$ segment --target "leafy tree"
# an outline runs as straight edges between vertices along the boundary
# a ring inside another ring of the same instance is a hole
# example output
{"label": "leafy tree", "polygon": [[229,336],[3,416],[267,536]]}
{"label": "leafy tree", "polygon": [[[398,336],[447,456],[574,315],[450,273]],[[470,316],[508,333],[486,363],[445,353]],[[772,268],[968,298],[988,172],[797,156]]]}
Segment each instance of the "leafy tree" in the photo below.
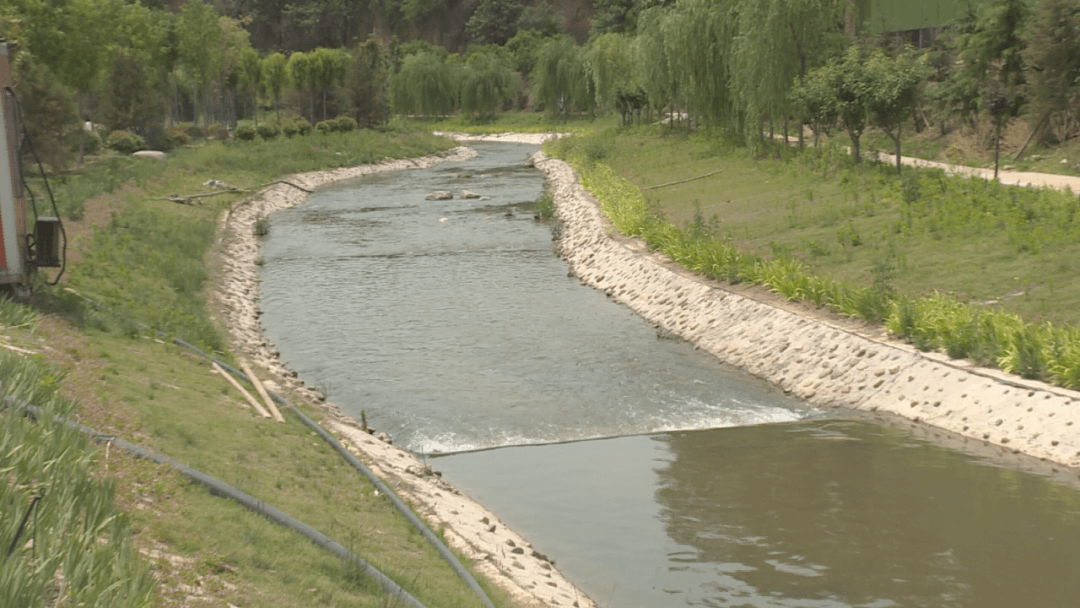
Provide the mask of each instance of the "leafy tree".
{"label": "leafy tree", "polygon": [[386,108],[386,88],[389,76],[390,62],[388,53],[377,39],[372,38],[353,50],[347,72],[345,86],[357,124],[370,127],[383,122]]}
{"label": "leafy tree", "polygon": [[536,100],[552,113],[567,114],[573,107],[591,110],[595,102],[585,65],[583,50],[568,36],[560,36],[546,40],[537,53],[537,62],[530,76]]}
{"label": "leafy tree", "polygon": [[209,117],[206,107],[209,101],[209,88],[221,71],[224,61],[222,50],[225,42],[225,33],[219,25],[219,16],[213,8],[199,0],[191,0],[183,5],[177,26],[179,61],[191,79],[196,89],[195,98],[195,122],[197,123],[201,109],[205,128],[209,126]]}
{"label": "leafy tree", "polygon": [[839,118],[839,107],[837,101],[836,92],[830,71],[822,67],[809,72],[800,83],[797,79],[793,84],[791,95],[792,105],[796,115],[800,120],[800,125],[809,125],[814,133],[816,146],[821,134],[828,135],[836,125]]}
{"label": "leafy tree", "polygon": [[[810,69],[821,65],[833,54],[841,49],[843,38],[842,25],[845,11],[848,7],[848,0],[740,0],[737,9],[737,31],[732,50],[731,84],[741,110],[749,118],[748,127],[758,129],[758,117],[785,117],[790,114],[789,101],[793,82],[802,82]],[[801,129],[798,137],[802,146]]]}
{"label": "leafy tree", "polygon": [[154,140],[160,133],[160,126],[163,109],[162,96],[154,89],[151,76],[143,58],[134,52],[127,49],[120,48],[115,50],[115,55],[105,80],[104,93],[105,108],[104,123],[108,131],[125,130],[137,133],[152,144],[159,144]]}
{"label": "leafy tree", "polygon": [[597,36],[609,33],[632,33],[636,28],[637,4],[636,0],[591,0],[594,12],[591,22],[591,36]]}
{"label": "leafy tree", "polygon": [[314,106],[316,83],[315,64],[311,53],[295,52],[289,56],[287,67],[290,81],[299,92],[307,91],[309,95],[309,115],[310,122],[315,123]]}
{"label": "leafy tree", "polygon": [[990,80],[995,80],[1013,100],[1011,115],[1015,115],[1019,110],[1022,100],[1016,95],[1024,81],[1025,67],[1023,57],[1025,42],[1022,35],[1029,12],[1026,0],[998,0],[992,4],[982,6],[973,21],[971,12],[958,24],[960,30],[953,39],[953,46],[960,66],[951,77],[953,83],[945,88],[946,101],[964,118],[972,120],[978,110],[983,109],[981,90],[986,89]]}
{"label": "leafy tree", "polygon": [[403,113],[417,113],[427,116],[438,116],[448,114],[454,107],[457,96],[456,81],[451,67],[438,54],[426,51],[407,56],[402,62],[401,69],[390,78],[390,90],[392,102],[396,111]]}
{"label": "leafy tree", "polygon": [[321,93],[322,101],[322,117],[324,121],[327,117],[327,98],[330,88],[336,83],[343,84],[349,59],[348,53],[343,49],[332,49],[320,47],[310,54],[313,83],[314,88]]}
{"label": "leafy tree", "polygon": [[466,62],[461,76],[460,87],[461,110],[482,119],[493,117],[500,106],[514,96],[519,85],[519,81],[504,59],[496,52],[481,52],[470,55]]}
{"label": "leafy tree", "polygon": [[[22,7],[23,21],[21,33],[31,52],[62,83],[76,92],[79,120],[85,120],[84,108],[86,97],[94,88],[107,63],[107,50],[115,37],[114,24],[118,23],[122,4],[120,0],[24,0]],[[83,162],[83,130],[79,128],[79,162]]]}
{"label": "leafy tree", "polygon": [[[36,151],[56,172],[64,169],[70,160],[69,134],[73,136],[75,130],[82,131],[75,103],[68,89],[64,87],[45,65],[41,64],[29,53],[19,52],[15,60],[16,84],[17,95],[23,102],[21,109],[25,124]],[[33,103],[25,102],[33,99]]]}
{"label": "leafy tree", "polygon": [[280,101],[281,93],[288,79],[288,61],[283,54],[274,52],[265,57],[262,62],[263,81],[274,99],[274,106],[277,118],[279,125],[281,121],[280,110]]}
{"label": "leafy tree", "polygon": [[263,75],[262,62],[254,48],[248,47],[241,51],[238,68],[241,77],[240,81],[243,88],[250,96],[252,103],[252,111],[254,122],[254,128],[258,130],[258,99]]}
{"label": "leafy tree", "polygon": [[895,58],[889,57],[878,48],[872,52],[865,65],[872,87],[872,93],[868,101],[869,116],[872,124],[880,128],[893,140],[895,147],[897,173],[901,172],[901,137],[902,125],[911,114],[920,85],[926,73],[925,67],[915,60],[911,52],[906,52]]}
{"label": "leafy tree", "polygon": [[662,108],[671,102],[677,89],[677,83],[671,70],[664,38],[665,33],[661,25],[666,12],[659,8],[651,8],[641,13],[639,21],[639,32],[634,41],[635,78],[644,90],[651,106],[658,108]]}
{"label": "leafy tree", "polygon": [[628,93],[636,90],[638,86],[634,79],[632,39],[624,35],[615,33],[606,33],[592,39],[586,49],[586,69],[592,81],[597,105],[604,109],[615,109],[620,99]]}
{"label": "leafy tree", "polygon": [[477,44],[492,44],[503,45],[517,32],[518,21],[522,14],[524,6],[521,0],[479,0],[477,7],[466,25],[466,33],[471,41]]}
{"label": "leafy tree", "polygon": [[[833,111],[843,122],[844,127],[852,142],[852,157],[857,164],[860,160],[860,138],[867,125],[870,115],[870,105],[874,97],[876,82],[873,71],[867,66],[868,52],[858,45],[852,45],[842,57],[831,60],[825,65],[810,72],[807,77],[813,88],[800,90],[807,99],[804,106],[810,114],[817,113],[817,119],[825,120]],[[831,103],[826,97],[830,91],[835,96]]]}
{"label": "leafy tree", "polygon": [[548,0],[540,0],[534,6],[525,6],[517,22],[517,31],[534,30],[542,36],[555,36],[561,31],[564,20],[563,15],[556,10]]}
{"label": "leafy tree", "polygon": [[1080,129],[1080,4],[1074,0],[1044,0],[1037,7],[1026,37],[1027,47],[1023,54],[1027,67],[1027,93],[1035,114],[1063,127],[1057,129],[1059,139],[1066,139],[1071,127]]}
{"label": "leafy tree", "polygon": [[533,29],[522,29],[503,45],[508,54],[511,67],[520,74],[526,77],[530,74],[535,66],[538,51],[540,47],[548,37]]}

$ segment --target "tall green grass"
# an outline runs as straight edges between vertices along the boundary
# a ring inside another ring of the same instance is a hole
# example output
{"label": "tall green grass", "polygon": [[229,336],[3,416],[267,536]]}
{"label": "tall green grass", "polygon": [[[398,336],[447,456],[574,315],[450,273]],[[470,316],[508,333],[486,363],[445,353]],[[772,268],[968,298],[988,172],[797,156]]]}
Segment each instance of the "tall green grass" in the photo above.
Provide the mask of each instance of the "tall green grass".
{"label": "tall green grass", "polygon": [[[563,140],[547,145],[548,153],[569,161],[579,173],[582,184],[597,197],[605,214],[622,233],[643,238],[651,249],[660,250],[685,267],[710,278],[763,285],[791,300],[805,301],[872,322],[882,322],[889,331],[925,351],[943,349],[953,358],[970,358],[983,365],[991,365],[1026,378],[1048,381],[1069,388],[1080,388],[1080,331],[1071,326],[1055,327],[1050,324],[1027,324],[1016,314],[958,301],[955,296],[937,293],[917,298],[898,294],[891,285],[892,261],[884,258],[875,266],[873,285],[861,286],[813,274],[802,261],[781,253],[768,258],[738,250],[728,238],[700,222],[680,228],[649,209],[641,190],[596,158],[595,141]],[[1055,243],[1080,239],[1080,203],[1073,196],[1048,190],[1008,188],[978,180],[950,178],[937,171],[897,181],[871,169],[868,176],[895,197],[903,218],[897,229],[931,234],[936,231],[1004,231],[1020,253]],[[812,153],[798,161],[819,169],[832,160]]]}
{"label": "tall green grass", "polygon": [[[91,606],[133,608],[151,605],[156,583],[147,566],[138,559],[132,546],[129,519],[114,506],[114,483],[93,478],[90,471],[94,449],[87,438],[58,419],[72,415],[73,403],[59,398],[55,392],[59,382],[58,373],[29,358],[0,354],[0,377],[5,395],[39,406],[44,414],[32,418],[10,407],[0,410],[0,508],[4,515],[0,522],[0,594],[6,605],[26,608],[60,606]],[[40,500],[31,514],[30,509],[36,497]]]}

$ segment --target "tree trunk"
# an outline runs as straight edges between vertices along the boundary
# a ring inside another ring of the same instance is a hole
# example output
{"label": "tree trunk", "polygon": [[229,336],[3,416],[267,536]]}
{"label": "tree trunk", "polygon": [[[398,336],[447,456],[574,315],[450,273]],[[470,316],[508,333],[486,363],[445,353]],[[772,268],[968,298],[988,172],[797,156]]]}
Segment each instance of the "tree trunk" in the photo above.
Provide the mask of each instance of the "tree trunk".
{"label": "tree trunk", "polygon": [[83,164],[84,160],[85,140],[85,121],[83,113],[84,101],[83,99],[84,95],[82,91],[77,91],[76,93],[78,112],[79,146],[79,165]]}
{"label": "tree trunk", "polygon": [[1000,148],[1001,139],[1000,138],[1002,122],[1002,118],[998,117],[996,121],[995,130],[995,152],[994,175],[994,180],[998,179],[999,166]]}
{"label": "tree trunk", "polygon": [[896,161],[897,175],[901,174],[901,169],[902,165],[901,158],[901,143],[902,123],[898,123],[896,131],[896,135],[894,138],[890,132],[890,137],[892,137],[895,143]]}
{"label": "tree trunk", "polygon": [[199,95],[198,83],[192,82],[193,90],[193,94],[192,98],[193,104],[193,123],[196,127],[199,122],[199,115],[202,103],[202,101]]}

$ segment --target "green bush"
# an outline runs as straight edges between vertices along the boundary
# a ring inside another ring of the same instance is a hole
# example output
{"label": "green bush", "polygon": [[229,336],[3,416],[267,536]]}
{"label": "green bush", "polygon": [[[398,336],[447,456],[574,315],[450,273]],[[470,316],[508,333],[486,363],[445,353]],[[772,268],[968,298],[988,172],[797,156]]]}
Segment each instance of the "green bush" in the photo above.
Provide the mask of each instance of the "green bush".
{"label": "green bush", "polygon": [[140,135],[124,130],[115,130],[107,138],[105,143],[107,147],[121,153],[129,154],[145,148],[145,141]]}
{"label": "green bush", "polygon": [[356,120],[347,116],[341,116],[336,119],[337,126],[337,130],[341,132],[350,132],[354,131],[358,128],[358,124]]}
{"label": "green bush", "polygon": [[243,141],[251,141],[255,139],[256,135],[256,129],[250,125],[239,125],[235,132],[237,139]]}
{"label": "green bush", "polygon": [[206,138],[206,131],[201,127],[197,125],[190,125],[184,129],[189,137],[193,139]]}
{"label": "green bush", "polygon": [[280,131],[276,125],[266,123],[259,125],[257,130],[259,137],[265,140],[273,140],[277,138],[280,133]]}
{"label": "green bush", "polygon": [[92,131],[86,131],[84,137],[83,146],[85,154],[94,154],[100,151],[102,143],[100,136],[96,133]]}
{"label": "green bush", "polygon": [[163,151],[169,151],[183,146],[188,144],[190,140],[188,133],[182,128],[178,127],[172,127],[165,130],[163,136]]}
{"label": "green bush", "polygon": [[293,123],[297,129],[299,135],[305,136],[311,132],[312,126],[310,122],[303,118],[297,118]]}
{"label": "green bush", "polygon": [[228,141],[230,138],[230,132],[227,126],[219,123],[210,126],[210,133],[213,138],[218,141]]}
{"label": "green bush", "polygon": [[315,125],[315,129],[321,134],[326,135],[336,130],[336,121],[320,121]]}
{"label": "green bush", "polygon": [[281,131],[286,137],[290,139],[299,133],[299,128],[294,121],[286,121],[281,126]]}

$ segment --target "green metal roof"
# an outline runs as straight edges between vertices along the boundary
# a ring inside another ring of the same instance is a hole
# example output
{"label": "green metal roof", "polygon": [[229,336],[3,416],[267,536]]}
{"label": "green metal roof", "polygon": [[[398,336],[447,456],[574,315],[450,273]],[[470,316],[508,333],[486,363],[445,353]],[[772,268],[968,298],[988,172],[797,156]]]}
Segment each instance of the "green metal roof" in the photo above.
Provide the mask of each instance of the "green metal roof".
{"label": "green metal roof", "polygon": [[988,4],[994,0],[855,0],[858,11],[860,29],[875,34],[885,32],[904,31],[940,27],[947,24],[965,13],[969,4],[978,9],[979,5]]}

